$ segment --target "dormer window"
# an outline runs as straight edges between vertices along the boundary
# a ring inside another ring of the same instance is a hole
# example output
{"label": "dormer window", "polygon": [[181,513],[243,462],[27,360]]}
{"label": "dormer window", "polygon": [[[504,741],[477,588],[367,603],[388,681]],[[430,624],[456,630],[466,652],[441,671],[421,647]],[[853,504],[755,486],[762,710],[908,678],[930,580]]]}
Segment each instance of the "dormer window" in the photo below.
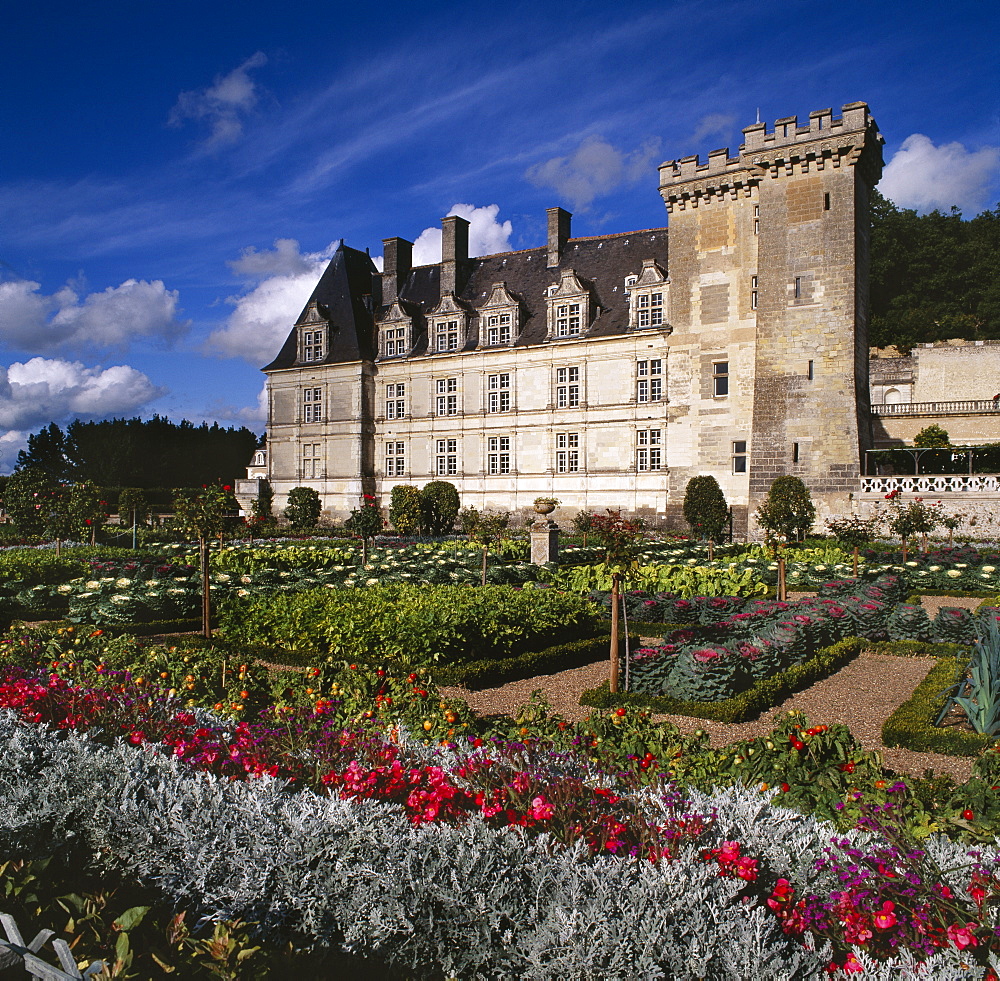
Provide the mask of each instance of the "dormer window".
{"label": "dormer window", "polygon": [[551,294],[548,302],[549,328],[548,334],[550,339],[565,339],[581,336],[589,325],[590,311],[590,298],[588,289],[581,282],[572,269],[562,273],[562,279]]}
{"label": "dormer window", "polygon": [[663,271],[654,259],[648,259],[643,262],[642,272],[637,276],[628,278],[633,280],[630,289],[630,325],[632,329],[646,329],[663,327],[667,321],[666,309],[669,283]]}
{"label": "dormer window", "polygon": [[412,319],[401,306],[397,300],[390,307],[385,316],[379,325],[379,355],[383,358],[394,358],[407,356],[412,348]]}
{"label": "dormer window", "polygon": [[317,301],[311,301],[296,325],[298,332],[298,345],[297,358],[300,363],[314,363],[323,361],[328,354],[329,321],[326,315],[326,309],[321,307]]}
{"label": "dormer window", "polygon": [[428,314],[429,352],[446,353],[457,351],[464,347],[466,337],[467,311],[453,294],[445,294],[435,309]]}
{"label": "dormer window", "polygon": [[493,283],[489,298],[479,310],[480,324],[480,347],[510,346],[516,339],[518,333],[521,307],[519,298],[508,290],[504,282]]}

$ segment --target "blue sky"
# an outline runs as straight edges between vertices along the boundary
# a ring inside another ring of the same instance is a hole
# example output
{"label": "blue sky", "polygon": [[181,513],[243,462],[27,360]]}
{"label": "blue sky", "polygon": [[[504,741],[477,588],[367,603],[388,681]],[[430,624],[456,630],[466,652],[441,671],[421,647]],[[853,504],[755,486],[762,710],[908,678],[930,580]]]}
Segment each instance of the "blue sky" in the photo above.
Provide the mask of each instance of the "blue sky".
{"label": "blue sky", "polygon": [[660,161],[741,143],[741,127],[786,116],[860,100],[868,102],[886,140],[887,173],[880,188],[901,205],[924,211],[958,205],[968,217],[1000,201],[999,7],[975,0],[947,4],[805,0],[631,3],[341,3],[118,0],[90,3],[8,4],[0,48],[0,471],[9,472],[27,435],[52,421],[154,414],[263,429],[260,366],[272,358],[338,240],[380,256],[382,239],[396,234],[417,241],[419,259],[434,261],[441,218],[455,209],[472,220],[472,246],[479,254],[542,244],[547,206],[561,205],[574,212],[574,236],[666,225],[655,172]]}

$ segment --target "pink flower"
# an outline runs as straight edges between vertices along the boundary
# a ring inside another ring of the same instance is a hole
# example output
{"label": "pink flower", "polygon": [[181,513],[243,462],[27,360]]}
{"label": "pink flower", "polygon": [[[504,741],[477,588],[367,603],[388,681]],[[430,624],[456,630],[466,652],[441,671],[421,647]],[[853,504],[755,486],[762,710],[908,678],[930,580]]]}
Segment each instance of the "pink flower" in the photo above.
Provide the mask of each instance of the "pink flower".
{"label": "pink flower", "polygon": [[874,912],[874,924],[878,929],[883,930],[892,928],[897,922],[894,912],[894,903],[887,900],[883,902],[881,911]]}
{"label": "pink flower", "polygon": [[978,942],[973,932],[970,932],[975,929],[975,923],[968,923],[966,928],[952,923],[947,929],[948,937],[957,949],[962,950],[971,946],[976,946]]}
{"label": "pink flower", "polygon": [[843,969],[845,973],[863,973],[863,967],[852,951],[847,956]]}
{"label": "pink flower", "polygon": [[532,801],[531,807],[529,810],[529,816],[536,820],[548,820],[553,816],[554,810],[551,804],[546,801],[543,796],[537,796]]}

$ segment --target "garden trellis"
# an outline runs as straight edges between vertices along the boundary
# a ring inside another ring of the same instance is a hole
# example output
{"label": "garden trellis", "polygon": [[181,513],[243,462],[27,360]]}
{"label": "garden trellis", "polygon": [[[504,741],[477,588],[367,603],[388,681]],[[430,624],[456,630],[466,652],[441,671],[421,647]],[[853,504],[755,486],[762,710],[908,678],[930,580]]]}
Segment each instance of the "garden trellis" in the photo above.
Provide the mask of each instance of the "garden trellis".
{"label": "garden trellis", "polygon": [[40,930],[30,943],[26,944],[13,917],[5,913],[0,913],[0,923],[6,932],[7,940],[0,939],[0,971],[22,965],[28,977],[41,981],[78,981],[97,976],[105,969],[104,961],[95,961],[81,973],[70,948],[64,940],[58,939],[51,943],[62,968],[54,967],[40,958],[39,952],[49,939],[54,936],[54,931],[46,929]]}

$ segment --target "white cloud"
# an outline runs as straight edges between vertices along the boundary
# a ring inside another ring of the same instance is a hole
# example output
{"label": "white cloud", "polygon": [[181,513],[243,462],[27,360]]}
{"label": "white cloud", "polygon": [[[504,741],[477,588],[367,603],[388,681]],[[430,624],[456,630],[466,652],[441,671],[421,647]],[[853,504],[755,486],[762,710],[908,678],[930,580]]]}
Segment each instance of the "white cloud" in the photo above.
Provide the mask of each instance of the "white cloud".
{"label": "white cloud", "polygon": [[958,206],[967,217],[972,217],[993,203],[989,198],[1000,164],[1000,147],[990,146],[971,152],[958,142],[936,146],[927,136],[917,133],[908,137],[886,166],[878,189],[899,206],[925,212],[937,209],[947,212],[953,206]]}
{"label": "white cloud", "polygon": [[187,118],[203,121],[210,127],[210,135],[207,142],[208,146],[219,146],[236,142],[242,135],[243,122],[241,118],[251,111],[258,101],[258,88],[248,72],[267,63],[267,55],[258,51],[238,67],[225,75],[216,76],[213,85],[201,90],[181,92],[168,120],[169,125],[179,128]]}
{"label": "white cloud", "polygon": [[219,418],[236,422],[252,427],[256,423],[266,422],[268,415],[268,391],[266,380],[257,396],[256,405],[239,407],[229,404],[221,404],[214,406],[208,414],[209,418]]}
{"label": "white cloud", "polygon": [[289,330],[304,306],[338,243],[332,243],[322,252],[301,254],[297,240],[277,239],[273,250],[260,252],[252,248],[244,250],[240,258],[229,263],[230,267],[251,284],[247,292],[226,298],[226,302],[234,307],[224,326],[213,332],[207,342],[208,349],[224,356],[241,358],[259,366],[275,358]]}
{"label": "white cloud", "polygon": [[134,412],[153,399],[165,393],[164,389],[155,386],[147,376],[130,366],[120,365],[107,368],[85,366],[81,363],[35,357],[24,363],[16,362],[6,368],[0,367],[0,427],[10,430],[33,430],[52,421],[59,422],[75,417],[98,418]]}
{"label": "white cloud", "polygon": [[57,348],[92,350],[96,348],[125,349],[136,338],[154,338],[171,341],[185,331],[190,322],[178,319],[178,291],[166,289],[162,281],[141,281],[130,279],[120,285],[87,295],[81,300],[75,288],[68,284],[52,295],[40,294],[40,283],[24,280],[0,282],[0,321],[3,325],[3,339],[9,347],[37,351],[50,351]]}
{"label": "white cloud", "polygon": [[656,139],[649,139],[631,153],[618,150],[600,136],[593,135],[586,138],[572,154],[553,158],[529,168],[525,176],[537,186],[552,188],[578,210],[586,210],[595,198],[609,193],[624,184],[633,184],[646,178],[659,154],[660,141]]}
{"label": "white cloud", "polygon": [[691,138],[693,143],[699,143],[711,136],[717,136],[726,137],[730,135],[737,121],[737,117],[731,114],[709,113],[701,118]]}
{"label": "white cloud", "polygon": [[[480,207],[458,203],[449,210],[448,215],[457,215],[469,221],[469,256],[483,256],[512,250],[510,239],[513,224],[509,221],[498,222],[499,205],[494,204]],[[413,265],[422,265],[440,262],[441,254],[442,231],[440,227],[428,227],[422,231],[414,242]],[[381,269],[381,259],[377,264]]]}

